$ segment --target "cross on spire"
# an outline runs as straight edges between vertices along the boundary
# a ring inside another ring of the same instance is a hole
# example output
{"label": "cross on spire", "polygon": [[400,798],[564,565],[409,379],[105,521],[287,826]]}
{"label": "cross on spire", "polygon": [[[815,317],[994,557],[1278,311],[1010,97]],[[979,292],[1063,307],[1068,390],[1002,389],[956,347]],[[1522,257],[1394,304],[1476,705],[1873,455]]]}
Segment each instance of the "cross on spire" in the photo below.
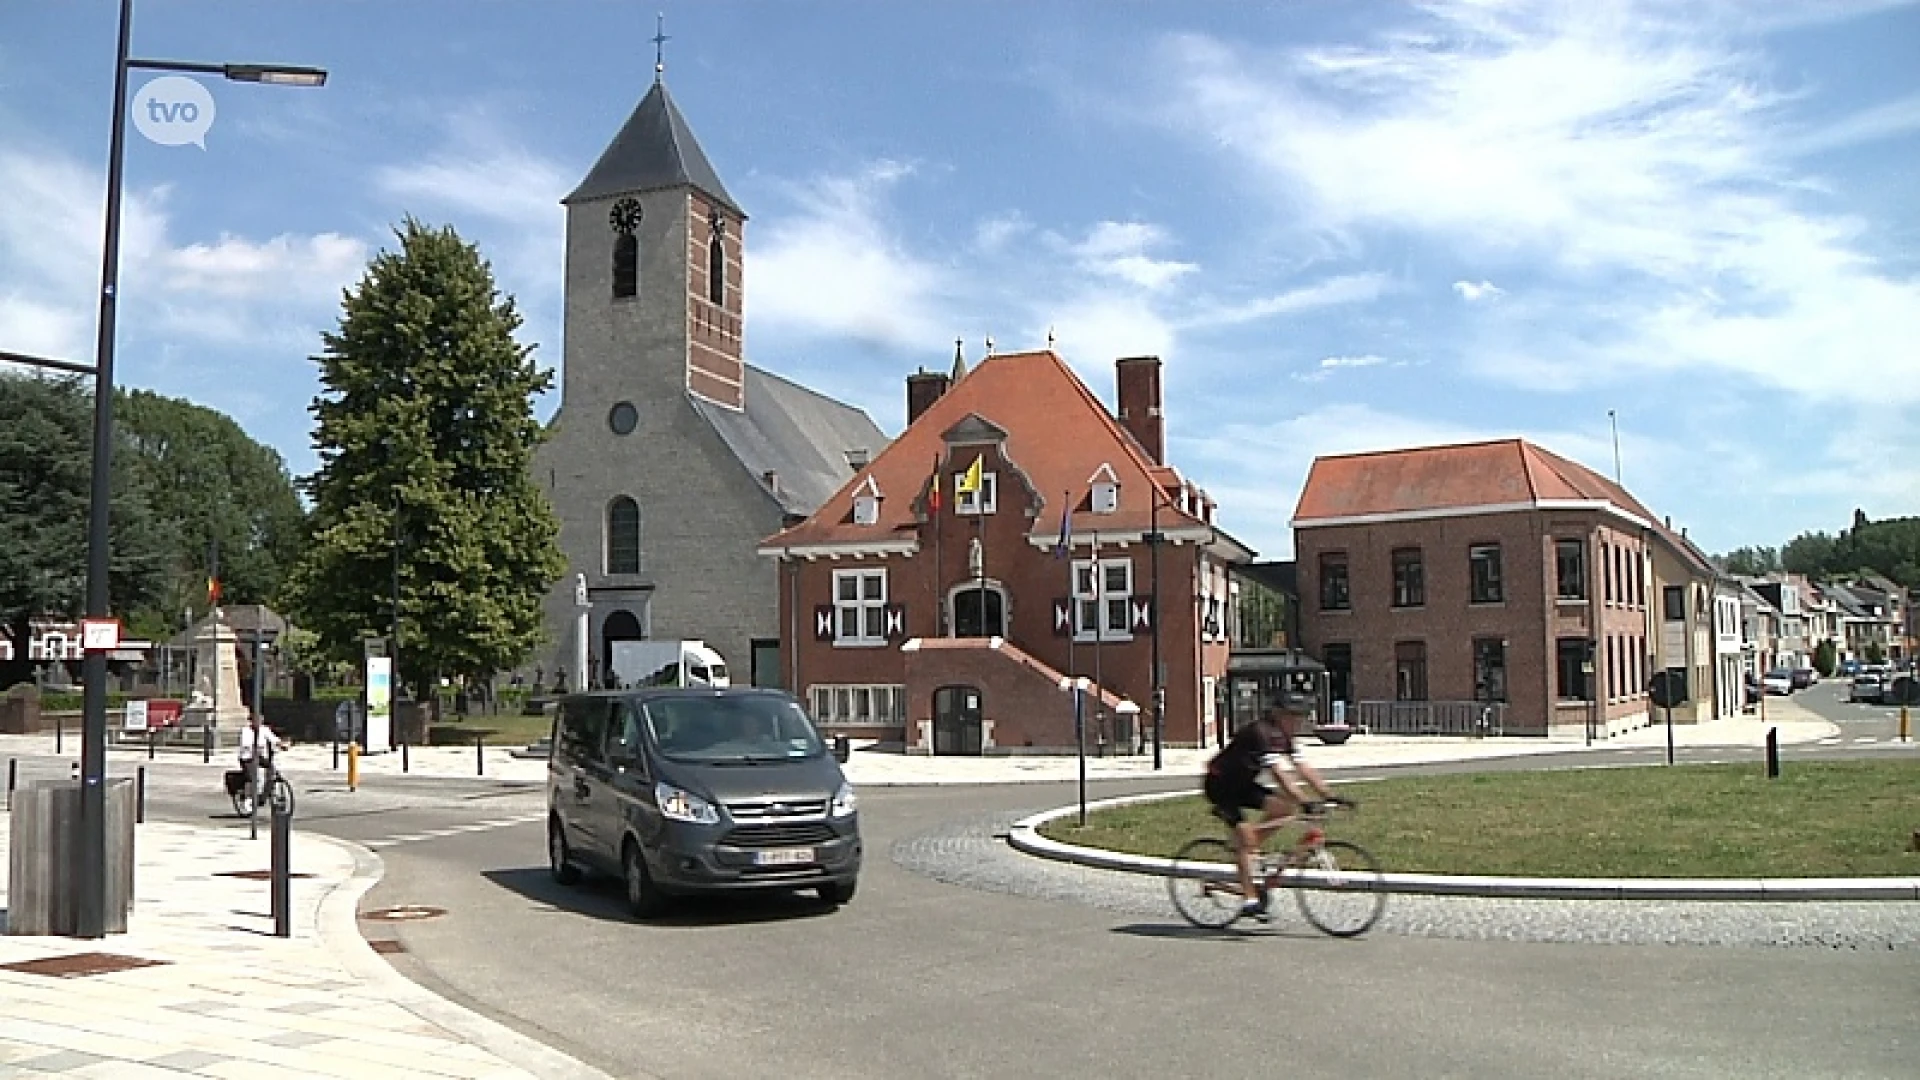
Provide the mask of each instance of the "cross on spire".
{"label": "cross on spire", "polygon": [[656,46],[656,83],[662,81],[664,70],[664,43],[672,38],[664,34],[664,13],[657,13],[657,20],[656,35],[651,39]]}

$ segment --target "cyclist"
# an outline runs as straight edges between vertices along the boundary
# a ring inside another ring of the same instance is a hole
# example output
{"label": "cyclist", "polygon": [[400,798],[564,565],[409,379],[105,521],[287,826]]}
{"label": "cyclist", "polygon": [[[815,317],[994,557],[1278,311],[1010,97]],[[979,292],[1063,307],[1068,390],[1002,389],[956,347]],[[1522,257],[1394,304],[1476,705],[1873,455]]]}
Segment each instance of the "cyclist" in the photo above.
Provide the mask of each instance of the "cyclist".
{"label": "cyclist", "polygon": [[261,765],[271,768],[273,756],[282,742],[264,722],[262,714],[256,710],[251,713],[248,727],[241,730],[238,748],[239,763],[245,775],[246,789],[250,802],[257,803],[261,793],[260,781],[271,783],[271,775],[261,776]]}
{"label": "cyclist", "polygon": [[[1263,838],[1283,825],[1308,801],[1301,790],[1300,779],[1325,801],[1350,805],[1350,801],[1331,794],[1323,778],[1309,763],[1296,756],[1292,728],[1299,717],[1311,715],[1311,705],[1290,694],[1270,704],[1262,717],[1241,728],[1209,763],[1202,790],[1215,815],[1234,830],[1240,884],[1245,898],[1241,916],[1266,917],[1267,905],[1266,893],[1255,885],[1252,862]],[[1244,820],[1243,810],[1262,810],[1262,816],[1257,822]],[[1270,788],[1261,782],[1262,772],[1271,772],[1278,786]]]}

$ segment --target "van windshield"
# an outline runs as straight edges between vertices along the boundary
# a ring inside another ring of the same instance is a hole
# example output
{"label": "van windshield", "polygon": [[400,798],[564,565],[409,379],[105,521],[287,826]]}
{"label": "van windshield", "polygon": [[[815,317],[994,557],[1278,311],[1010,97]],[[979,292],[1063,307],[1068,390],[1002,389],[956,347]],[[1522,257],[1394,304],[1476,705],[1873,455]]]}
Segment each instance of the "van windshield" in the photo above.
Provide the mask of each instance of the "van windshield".
{"label": "van windshield", "polygon": [[675,697],[646,702],[644,709],[652,736],[663,754],[672,759],[691,761],[730,761],[787,760],[814,757],[824,753],[824,746],[808,718],[795,702],[757,695],[753,696],[703,696]]}

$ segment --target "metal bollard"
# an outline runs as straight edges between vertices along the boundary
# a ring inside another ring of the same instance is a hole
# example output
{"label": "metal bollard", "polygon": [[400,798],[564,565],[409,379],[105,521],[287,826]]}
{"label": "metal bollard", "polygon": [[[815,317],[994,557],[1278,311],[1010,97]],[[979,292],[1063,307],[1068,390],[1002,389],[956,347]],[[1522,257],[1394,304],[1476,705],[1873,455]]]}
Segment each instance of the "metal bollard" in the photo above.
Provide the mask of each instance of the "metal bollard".
{"label": "metal bollard", "polygon": [[146,787],[146,768],[142,766],[136,769],[136,824],[143,824],[145,819]]}
{"label": "metal bollard", "polygon": [[338,772],[340,765],[340,745],[336,732],[336,735],[332,743],[332,769]]}
{"label": "metal bollard", "polygon": [[1767,775],[1770,778],[1777,778],[1779,774],[1779,766],[1777,728],[1768,728],[1765,747]]}
{"label": "metal bollard", "polygon": [[409,743],[403,741],[401,744],[401,758],[403,774],[410,772],[409,751]]}
{"label": "metal bollard", "polygon": [[348,745],[347,786],[349,791],[356,791],[359,775],[359,761],[360,751],[357,741],[350,741]]}
{"label": "metal bollard", "polygon": [[209,724],[202,727],[203,736],[202,740],[203,746],[203,763],[211,763],[214,737],[212,728]]}
{"label": "metal bollard", "polygon": [[271,818],[270,892],[275,936],[283,938],[290,937],[291,906],[290,897],[290,855],[291,813],[281,813],[276,803],[273,808]]}
{"label": "metal bollard", "polygon": [[477,770],[476,775],[484,776],[484,736],[476,735],[475,748],[476,746],[476,766]]}
{"label": "metal bollard", "polygon": [[8,764],[8,771],[6,805],[9,812],[11,811],[11,802],[17,782],[17,759],[10,758]]}
{"label": "metal bollard", "polygon": [[56,730],[55,749],[56,755],[63,754],[64,724],[64,720],[63,715],[56,714]]}
{"label": "metal bollard", "polygon": [[148,733],[148,754],[149,760],[154,760],[156,752],[158,728],[149,728]]}

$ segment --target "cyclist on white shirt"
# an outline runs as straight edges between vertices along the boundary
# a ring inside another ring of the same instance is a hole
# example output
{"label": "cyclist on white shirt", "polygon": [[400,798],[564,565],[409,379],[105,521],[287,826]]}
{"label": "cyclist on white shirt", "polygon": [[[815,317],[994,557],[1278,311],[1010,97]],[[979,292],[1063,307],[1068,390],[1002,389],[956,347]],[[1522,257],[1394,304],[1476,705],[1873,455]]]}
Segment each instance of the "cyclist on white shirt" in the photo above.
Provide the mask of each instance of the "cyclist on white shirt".
{"label": "cyclist on white shirt", "polygon": [[281,744],[279,737],[266,725],[260,712],[254,710],[251,714],[248,726],[241,730],[238,751],[240,766],[246,774],[247,791],[257,800],[261,792],[259,765],[264,763],[270,766],[274,756]]}

